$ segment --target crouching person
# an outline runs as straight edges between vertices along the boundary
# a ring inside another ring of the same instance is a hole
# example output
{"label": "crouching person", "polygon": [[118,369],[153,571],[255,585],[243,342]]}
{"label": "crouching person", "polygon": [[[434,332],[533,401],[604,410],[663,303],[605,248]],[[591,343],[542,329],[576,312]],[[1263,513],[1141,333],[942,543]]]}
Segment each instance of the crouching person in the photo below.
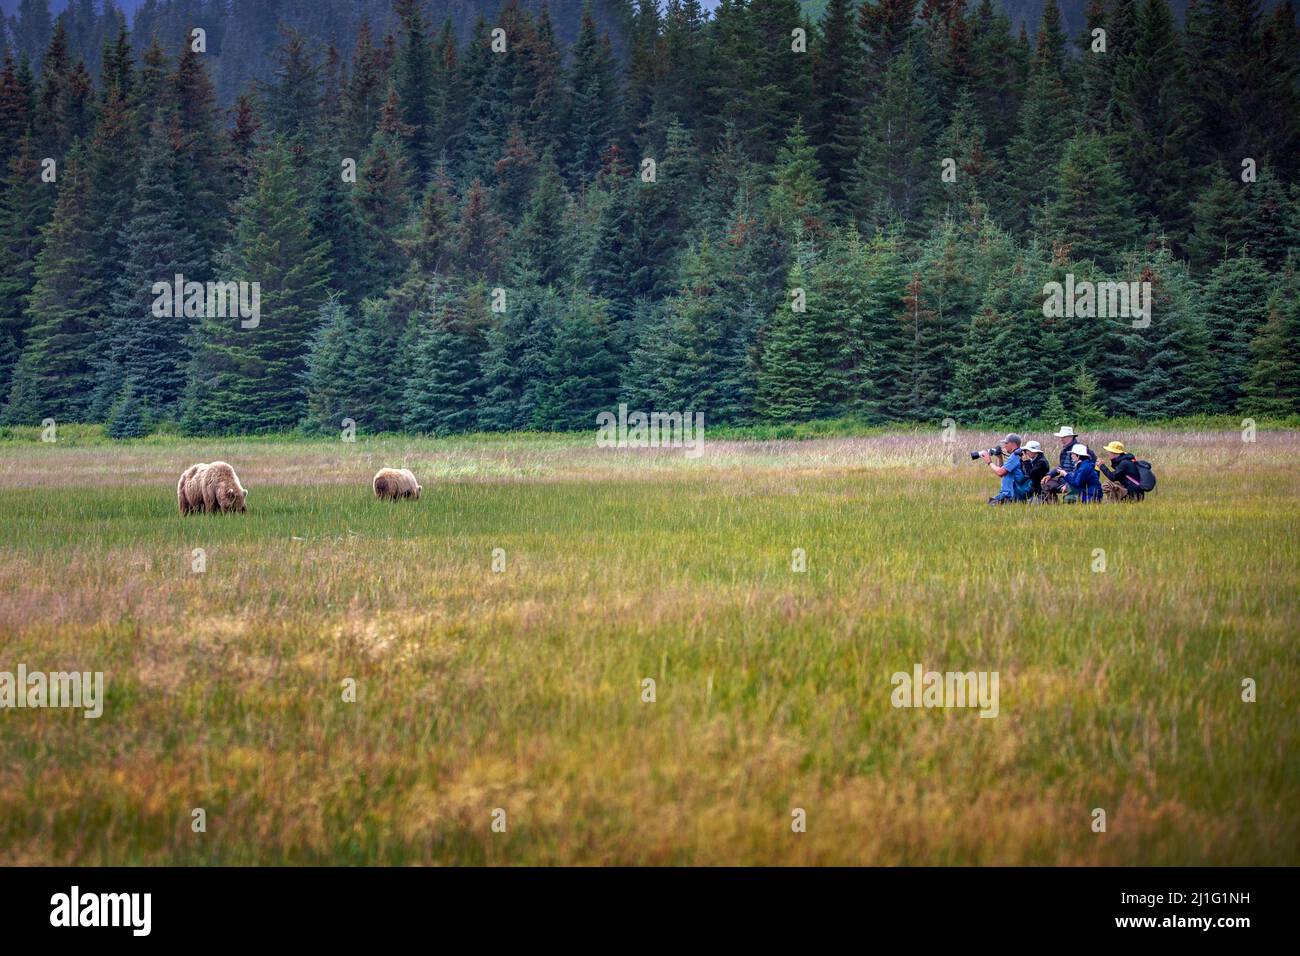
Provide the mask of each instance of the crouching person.
{"label": "crouching person", "polygon": [[1086,446],[1077,443],[1071,450],[1072,470],[1060,476],[1077,495],[1080,501],[1086,503],[1103,501],[1103,491],[1100,479]]}
{"label": "crouching person", "polygon": [[1144,496],[1141,477],[1134,455],[1126,452],[1123,443],[1115,440],[1104,446],[1104,450],[1110,454],[1110,467],[1103,463],[1099,469],[1112,484],[1106,490],[1117,499],[1133,501],[1142,500]]}
{"label": "crouching person", "polygon": [[1025,443],[1021,458],[1021,466],[1030,484],[1030,498],[1034,501],[1041,501],[1043,497],[1042,481],[1049,475],[1050,466],[1041,446],[1037,441],[1032,440]]}
{"label": "crouching person", "polygon": [[987,450],[981,453],[981,457],[1001,479],[1000,492],[989,500],[989,504],[1001,504],[1027,500],[1029,496],[1030,482],[1023,469],[1020,453],[1021,439],[1019,435],[1009,433],[1000,443],[1003,453],[996,462]]}

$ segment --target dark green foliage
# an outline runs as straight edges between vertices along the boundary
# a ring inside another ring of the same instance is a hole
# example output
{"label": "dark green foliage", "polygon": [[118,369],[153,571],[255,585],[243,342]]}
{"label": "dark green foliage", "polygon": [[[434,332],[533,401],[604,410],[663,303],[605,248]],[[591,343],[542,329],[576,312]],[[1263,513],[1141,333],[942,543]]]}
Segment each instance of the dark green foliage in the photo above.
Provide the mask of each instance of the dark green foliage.
{"label": "dark green foliage", "polygon": [[532,413],[532,427],[548,430],[573,430],[595,427],[597,415],[615,404],[618,375],[618,366],[611,348],[612,331],[609,320],[597,301],[581,292],[576,292],[565,301],[560,315],[553,327],[536,390],[536,403]]}
{"label": "dark green foliage", "polygon": [[381,300],[368,299],[352,308],[333,296],[321,309],[306,362],[307,409],[304,421],[311,428],[327,433],[339,432],[346,427],[345,422],[350,419],[359,435],[398,430],[402,424],[400,376],[396,374],[395,362],[403,330],[396,327],[390,317],[388,305]]}
{"label": "dark green foliage", "polygon": [[1073,261],[1093,260],[1104,269],[1112,268],[1126,249],[1135,241],[1137,234],[1130,188],[1118,166],[1109,157],[1104,139],[1096,133],[1079,133],[1066,145],[1057,174],[1051,200],[1044,211],[1043,220],[1047,236],[1065,249]]}
{"label": "dark green foliage", "polygon": [[57,187],[55,183],[43,181],[30,137],[25,136],[19,141],[17,153],[10,158],[6,175],[0,183],[0,397],[8,396],[13,367],[31,321],[26,302],[35,280],[36,261],[41,247],[42,231],[54,207]]}
{"label": "dark green foliage", "polygon": [[305,365],[307,350],[327,292],[326,245],[313,234],[288,147],[276,137],[263,150],[249,193],[239,203],[234,244],[222,263],[222,277],[237,282],[260,282],[260,316],[255,328],[239,317],[207,316],[201,322],[190,373],[183,424],[190,433],[267,432],[293,428],[306,412]]}
{"label": "dark green foliage", "polygon": [[432,295],[432,314],[418,316],[411,331],[411,371],[405,387],[403,425],[407,430],[438,435],[469,431],[477,427],[477,409],[485,388],[482,365],[486,303],[482,286],[463,292],[451,289]]}
{"label": "dark green foliage", "polygon": [[928,70],[928,61],[923,45],[913,42],[890,62],[879,99],[867,109],[865,139],[855,172],[854,209],[859,220],[881,226],[897,217],[909,222],[916,222],[939,185],[940,164],[934,147],[940,130],[939,111]]}
{"label": "dark green foliage", "polygon": [[[1031,47],[1020,4],[951,0],[721,0],[709,15],[697,0],[504,0],[498,9],[411,0],[322,0],[299,10],[278,2],[160,0],[137,9],[130,34],[119,11],[78,0],[54,23],[33,0],[0,33],[0,393],[9,417],[101,420],[120,438],[175,424],[202,433],[338,428],[453,430],[593,427],[596,413],[624,401],[643,409],[702,411],[711,424],[854,414],[872,421],[1159,415],[1243,407],[1288,409],[1294,355],[1293,264],[1300,251],[1300,34],[1286,5],[1262,13],[1259,0],[1195,0],[1182,29],[1167,0],[1090,0],[1085,12],[1047,0]],[[1157,291],[1150,327],[1123,317],[1042,314],[1046,282],[1142,281]],[[154,313],[154,284],[259,282],[260,328],[195,307]],[[188,30],[205,28],[208,51],[193,50]],[[794,281],[806,294],[806,311],[790,310]],[[1094,28],[1106,29],[1106,52],[1092,50]]]}
{"label": "dark green foliage", "polygon": [[1300,277],[1293,268],[1288,268],[1269,300],[1267,319],[1251,343],[1251,369],[1245,388],[1244,410],[1261,415],[1286,415],[1300,412]]}
{"label": "dark green foliage", "polygon": [[[199,239],[191,232],[177,184],[181,173],[178,155],[171,149],[159,114],[147,140],[133,200],[121,237],[120,271],[111,287],[105,291],[109,307],[105,318],[108,346],[97,357],[94,409],[98,414],[121,398],[124,389],[165,417],[173,414],[184,390],[191,334],[199,319],[176,307],[169,290],[160,301],[154,283],[164,283],[170,291],[178,274],[187,282],[205,283],[214,276],[206,272]],[[168,243],[157,242],[160,235],[169,236]]]}
{"label": "dark green foliage", "polygon": [[1214,408],[1235,408],[1240,402],[1251,365],[1250,344],[1259,332],[1267,316],[1268,299],[1271,286],[1270,278],[1258,260],[1248,256],[1242,256],[1220,262],[1203,285],[1208,338],[1211,345],[1215,375]]}
{"label": "dark green foliage", "polygon": [[34,424],[49,416],[58,421],[86,421],[93,377],[96,322],[102,303],[95,300],[93,288],[83,280],[94,268],[94,223],[91,216],[90,178],[83,149],[79,147],[70,154],[60,177],[59,193],[50,222],[42,234],[42,246],[34,267],[34,283],[27,305],[31,321],[23,339],[22,352],[14,371],[4,415],[6,422]]}

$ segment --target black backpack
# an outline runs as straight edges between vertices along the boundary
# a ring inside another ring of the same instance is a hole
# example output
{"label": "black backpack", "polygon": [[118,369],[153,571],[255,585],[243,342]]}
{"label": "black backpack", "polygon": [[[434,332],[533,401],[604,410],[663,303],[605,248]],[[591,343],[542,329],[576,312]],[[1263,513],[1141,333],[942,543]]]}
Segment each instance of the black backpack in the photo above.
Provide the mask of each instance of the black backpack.
{"label": "black backpack", "polygon": [[1144,493],[1153,491],[1156,486],[1156,477],[1149,462],[1144,460],[1135,460],[1135,464],[1138,470],[1140,483],[1140,490]]}

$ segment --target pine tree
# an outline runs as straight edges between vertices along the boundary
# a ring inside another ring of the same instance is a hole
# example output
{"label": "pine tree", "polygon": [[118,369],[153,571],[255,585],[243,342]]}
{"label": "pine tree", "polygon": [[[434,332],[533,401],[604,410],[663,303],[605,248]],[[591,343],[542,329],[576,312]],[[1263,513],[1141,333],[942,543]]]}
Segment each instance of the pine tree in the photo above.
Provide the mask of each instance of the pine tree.
{"label": "pine tree", "polygon": [[855,215],[862,220],[882,227],[896,217],[908,223],[919,223],[921,212],[928,204],[939,177],[934,148],[938,133],[937,119],[939,111],[926,64],[924,46],[914,42],[890,63],[879,99],[868,107],[864,143],[855,171]]}
{"label": "pine tree", "polygon": [[489,192],[476,180],[471,183],[461,207],[459,220],[452,241],[451,266],[459,275],[472,281],[498,279],[502,270],[506,232],[505,224],[492,209]]}
{"label": "pine tree", "polygon": [[1300,223],[1300,216],[1289,201],[1283,186],[1268,166],[1258,170],[1257,181],[1246,185],[1249,228],[1249,242],[1251,253],[1272,272],[1281,269],[1288,255],[1292,240],[1290,234]]}
{"label": "pine tree", "polygon": [[94,322],[103,304],[93,300],[91,287],[83,280],[94,268],[94,224],[91,220],[91,193],[84,149],[79,146],[71,151],[64,166],[53,216],[43,232],[41,250],[35,261],[34,284],[29,301],[30,321],[3,415],[8,422],[36,423],[48,416],[60,421],[84,421],[90,400],[96,332]]}
{"label": "pine tree", "polygon": [[544,285],[556,284],[569,274],[572,253],[570,231],[566,224],[571,203],[563,184],[552,150],[547,150],[542,157],[535,186],[522,221],[516,231],[512,245],[518,262],[536,271],[538,281]]}
{"label": "pine tree", "polygon": [[542,377],[537,389],[531,425],[542,430],[578,430],[595,426],[597,415],[615,404],[618,376],[618,368],[610,344],[611,331],[608,320],[597,301],[576,289],[564,303],[562,312],[554,326],[549,351],[542,364]]}
{"label": "pine tree", "polygon": [[277,51],[273,81],[265,87],[263,100],[267,105],[265,116],[268,130],[292,142],[303,136],[315,133],[320,123],[322,90],[320,68],[308,49],[305,37],[298,30],[282,29],[283,40]]}
{"label": "pine tree", "polygon": [[1181,242],[1189,226],[1187,219],[1191,173],[1186,147],[1188,138],[1185,123],[1186,72],[1178,32],[1166,0],[1145,0],[1137,18],[1136,34],[1115,80],[1114,95],[1119,121],[1115,139],[1120,164],[1137,197],[1133,208],[1141,223],[1158,222],[1176,242]]}
{"label": "pine tree", "polygon": [[352,69],[343,95],[342,142],[343,155],[358,159],[365,152],[374,134],[380,118],[380,110],[387,94],[387,87],[379,61],[379,52],[373,45],[369,23],[364,20],[360,26],[351,62]]}
{"label": "pine tree", "polygon": [[1208,185],[1202,190],[1192,206],[1193,229],[1187,243],[1188,257],[1194,267],[1207,271],[1222,261],[1240,254],[1251,233],[1250,210],[1241,185],[1215,169]]}
{"label": "pine tree", "polygon": [[417,317],[412,339],[411,370],[404,392],[404,427],[408,430],[439,435],[469,431],[477,426],[476,410],[484,389],[481,361],[484,349],[484,327],[479,317],[485,313],[482,286],[463,293],[451,288],[436,294],[433,315]]}
{"label": "pine tree", "polygon": [[567,171],[573,181],[584,181],[592,178],[601,167],[603,158],[611,144],[616,143],[623,123],[620,98],[613,60],[607,43],[598,38],[596,25],[589,8],[584,7],[580,32],[571,52],[573,64],[570,79],[570,104],[567,136],[569,164]]}
{"label": "pine tree", "polygon": [[178,186],[182,205],[188,215],[188,228],[198,240],[203,256],[203,272],[210,275],[217,255],[229,238],[232,163],[228,157],[229,139],[220,133],[224,124],[215,100],[215,93],[200,54],[185,44],[169,81],[175,109],[169,134],[179,146]]}
{"label": "pine tree", "polygon": [[35,281],[35,264],[42,242],[42,232],[55,205],[56,184],[44,182],[31,138],[25,136],[19,141],[17,153],[10,159],[0,198],[0,268],[0,395],[8,396],[12,380],[13,369],[25,339],[30,320],[26,301]]}
{"label": "pine tree", "polygon": [[1115,108],[1113,101],[1115,81],[1114,66],[1118,58],[1113,47],[1114,38],[1110,36],[1111,22],[1105,0],[1090,0],[1085,10],[1085,29],[1077,44],[1080,51],[1080,87],[1078,99],[1080,122],[1086,131],[1103,134],[1109,132],[1110,120]]}
{"label": "pine tree", "polygon": [[769,207],[773,222],[796,240],[821,234],[826,229],[825,190],[814,150],[806,134],[801,120],[797,120],[776,156],[772,169],[773,182],[769,197]]}
{"label": "pine tree", "polygon": [[[1137,374],[1131,388],[1119,393],[1106,393],[1110,411],[1142,417],[1169,417],[1199,413],[1209,409],[1214,378],[1201,296],[1182,265],[1175,262],[1166,247],[1147,259],[1130,260],[1124,271],[1151,285],[1151,313],[1149,326],[1139,327],[1131,317],[1120,317],[1097,321],[1130,326],[1127,365]],[[1097,375],[1105,388],[1106,357]]]}
{"label": "pine tree", "polygon": [[396,237],[411,215],[410,179],[404,156],[400,127],[391,98],[384,111],[385,117],[360,167],[354,199],[362,227],[363,246],[366,251],[364,272],[370,276],[367,292],[384,290],[400,276],[407,263]]}
{"label": "pine tree", "polygon": [[[815,301],[812,315],[794,310],[793,303],[777,307],[763,337],[763,359],[758,374],[758,414],[771,421],[804,421],[815,418],[824,407],[823,390],[827,375],[827,352],[833,349],[822,326],[828,310]],[[797,263],[790,273],[790,288],[799,289],[808,284],[801,265]]]}
{"label": "pine tree", "polygon": [[341,161],[322,148],[312,166],[314,174],[308,199],[309,221],[313,234],[327,244],[325,272],[329,279],[330,288],[339,295],[344,305],[355,307],[368,295],[383,293],[385,277],[392,274],[388,269],[371,270],[371,256],[376,250],[366,240],[366,233],[355,201],[358,185],[344,180],[341,174]]}
{"label": "pine tree", "polygon": [[312,429],[330,434],[342,428],[345,419],[350,419],[360,431],[370,434],[399,429],[402,423],[401,384],[395,372],[393,358],[399,351],[400,332],[392,325],[387,304],[383,300],[367,299],[356,309],[345,304],[336,296],[332,296],[321,309],[306,361],[306,403],[305,424]]}
{"label": "pine tree", "polygon": [[1105,416],[1099,400],[1099,385],[1097,379],[1082,363],[1073,368],[1072,392],[1073,402],[1070,414],[1073,422],[1079,427],[1093,426],[1103,421]]}
{"label": "pine tree", "polygon": [[312,234],[289,148],[280,138],[272,138],[261,154],[252,188],[239,204],[234,243],[221,271],[233,281],[260,282],[260,316],[256,327],[245,327],[245,320],[208,316],[200,323],[187,391],[183,427],[191,433],[266,432],[290,429],[305,415],[306,401],[303,372],[310,339],[327,292],[324,243]]}
{"label": "pine tree", "polygon": [[939,189],[935,193],[937,218],[957,217],[965,214],[974,203],[987,203],[994,191],[995,161],[985,148],[985,133],[979,121],[970,93],[964,90],[959,96],[952,112],[948,127],[938,141],[937,154],[946,160],[951,159],[954,165],[951,181],[941,176]]}
{"label": "pine tree", "polygon": [[1066,60],[1064,34],[1060,31],[1059,12],[1054,0],[1047,0],[1028,82],[1018,118],[1018,131],[1007,147],[1007,173],[997,208],[1004,212],[1006,225],[1018,234],[1025,234],[1037,220],[1042,206],[1049,200],[1053,173],[1075,125]]}
{"label": "pine tree", "polygon": [[[197,324],[197,315],[186,315],[169,300],[164,308],[154,308],[159,296],[152,289],[158,281],[172,285],[177,274],[185,281],[205,281],[201,242],[190,230],[177,186],[181,163],[165,130],[162,113],[158,112],[146,144],[136,185],[120,238],[120,272],[104,277],[113,283],[105,290],[107,346],[97,358],[95,394],[92,409],[98,418],[128,390],[134,403],[142,403],[158,418],[174,417],[185,383],[189,336]],[[102,157],[106,165],[112,162],[107,153]],[[168,236],[168,242],[159,242],[158,236]]]}
{"label": "pine tree", "polygon": [[1244,410],[1257,415],[1284,416],[1300,413],[1300,293],[1300,279],[1294,269],[1289,269],[1281,275],[1268,303],[1268,317],[1251,343],[1251,369],[1245,387]]}
{"label": "pine tree", "polygon": [[421,189],[426,182],[436,156],[432,155],[431,134],[438,121],[433,112],[434,103],[432,51],[418,0],[396,0],[394,8],[400,21],[401,39],[393,76],[396,90],[401,107],[401,121],[412,130],[405,142],[407,163],[412,173],[414,186]]}
{"label": "pine tree", "polygon": [[537,274],[519,271],[514,282],[511,306],[485,331],[482,394],[477,417],[477,426],[490,431],[526,430],[534,426],[538,405],[538,393],[546,376],[545,362],[553,353],[554,332],[567,303],[556,289],[540,287]]}
{"label": "pine tree", "polygon": [[1069,141],[1062,156],[1051,200],[1043,215],[1047,236],[1068,247],[1070,257],[1075,261],[1091,259],[1104,269],[1113,268],[1122,253],[1137,239],[1129,188],[1118,166],[1108,156],[1104,139],[1099,134],[1081,132]]}
{"label": "pine tree", "polygon": [[970,84],[970,93],[979,118],[979,123],[986,135],[985,145],[992,156],[1002,158],[1016,129],[1016,119],[1020,111],[1023,88],[1022,74],[1027,75],[1029,61],[1021,56],[1023,52],[1010,33],[1010,23],[1004,14],[995,11],[991,0],[981,0],[974,16],[974,34],[972,40],[973,75]]}
{"label": "pine tree", "polygon": [[1250,345],[1265,322],[1271,285],[1269,276],[1257,259],[1244,255],[1219,262],[1204,284],[1204,299],[1209,340],[1213,345],[1216,380],[1214,391],[1214,406],[1219,409],[1233,409],[1240,403],[1250,366]]}
{"label": "pine tree", "polygon": [[987,306],[974,316],[965,331],[960,351],[950,409],[954,419],[964,424],[1014,420],[1024,415],[1022,399],[1027,389],[1029,377],[1026,369],[1016,363],[1013,357],[1020,353],[1023,340],[1022,331],[1014,317],[994,311],[992,307]]}

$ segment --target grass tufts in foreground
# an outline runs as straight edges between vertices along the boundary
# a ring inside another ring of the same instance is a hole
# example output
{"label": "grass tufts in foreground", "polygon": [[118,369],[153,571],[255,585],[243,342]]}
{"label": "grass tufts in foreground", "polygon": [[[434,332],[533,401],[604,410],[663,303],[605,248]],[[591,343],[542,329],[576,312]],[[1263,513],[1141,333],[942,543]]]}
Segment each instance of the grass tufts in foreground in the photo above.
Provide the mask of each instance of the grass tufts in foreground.
{"label": "grass tufts in foreground", "polygon": [[[484,444],[395,438],[359,443],[134,444],[82,447],[7,444],[0,453],[0,670],[104,670],[108,700],[98,721],[67,710],[0,710],[0,862],[8,864],[554,863],[1151,864],[1299,864],[1300,487],[1297,432],[1264,432],[1244,451],[1231,434],[1147,432],[1118,435],[1159,466],[1161,490],[1140,506],[987,508],[993,480],[926,436],[710,444],[697,462],[677,452],[615,452],[579,439]],[[1000,714],[891,708],[892,673],[925,669],[1000,672]],[[174,480],[187,463],[231,460],[250,490],[248,515],[180,518]],[[410,465],[426,485],[422,501],[379,504],[368,489],[378,465]],[[792,809],[807,811],[807,833],[791,833]],[[191,832],[191,810],[206,810],[207,833]],[[1092,809],[1106,809],[1107,832],[1092,833]],[[491,832],[493,809],[506,809],[508,831]],[[1245,677],[1257,681],[1258,702],[1240,700]],[[807,551],[807,573],[791,571],[793,549]],[[655,679],[657,702],[642,703],[642,679]],[[191,572],[192,549],[204,549],[207,570]],[[357,681],[357,703],[342,700],[346,677]],[[1106,572],[1093,572],[1094,548],[1106,551]]]}

